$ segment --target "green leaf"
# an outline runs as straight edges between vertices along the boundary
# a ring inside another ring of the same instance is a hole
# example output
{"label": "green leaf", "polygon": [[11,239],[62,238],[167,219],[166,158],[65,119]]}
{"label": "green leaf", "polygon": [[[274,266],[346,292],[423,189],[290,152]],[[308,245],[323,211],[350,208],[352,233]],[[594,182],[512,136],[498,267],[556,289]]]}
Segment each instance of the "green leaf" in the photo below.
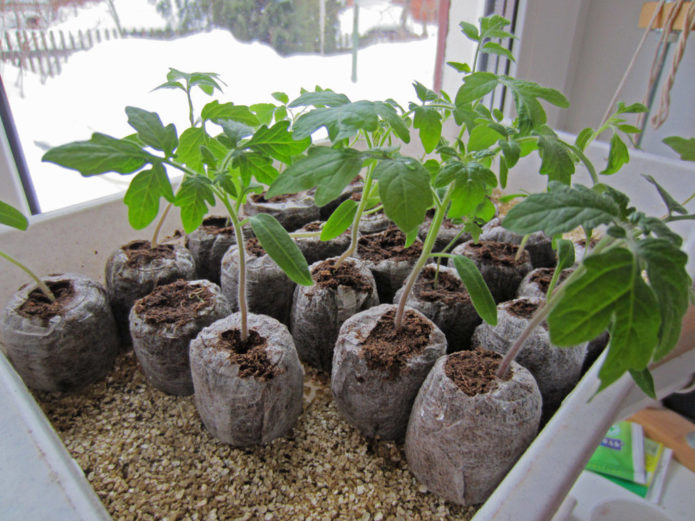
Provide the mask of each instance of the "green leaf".
{"label": "green leaf", "polygon": [[639,128],[635,126],[628,124],[618,124],[617,127],[618,129],[627,134],[638,134],[642,132],[643,131]]}
{"label": "green leaf", "polygon": [[239,168],[245,186],[249,186],[251,178],[255,178],[258,182],[268,185],[272,184],[279,174],[277,170],[274,166],[271,158],[255,152],[246,151],[235,156],[233,163],[234,168]]}
{"label": "green leaf", "polygon": [[569,102],[562,93],[554,89],[543,87],[535,83],[528,81],[504,76],[499,78],[500,83],[504,85],[511,91],[518,116],[520,127],[523,133],[545,124],[547,118],[544,109],[538,100],[539,98],[559,107],[565,108],[569,106]]}
{"label": "green leaf", "polygon": [[238,199],[239,195],[239,191],[234,181],[234,177],[228,172],[221,172],[216,174],[214,178],[213,183],[220,187],[228,194],[234,199]]}
{"label": "green leaf", "polygon": [[347,186],[360,172],[364,158],[362,153],[352,149],[335,149],[327,147],[315,147],[309,150],[309,155],[293,163],[273,182],[268,191],[268,197],[273,197],[284,194],[295,193],[317,187],[315,201],[317,205],[323,206],[338,197]]}
{"label": "green leaf", "polygon": [[550,236],[565,233],[581,226],[587,229],[593,229],[602,224],[607,224],[619,216],[620,210],[614,201],[609,197],[600,195],[581,185],[570,187],[557,182],[550,182],[550,193],[532,194],[523,201],[512,208],[503,220],[503,226],[516,233],[524,234],[541,231]]}
{"label": "green leaf", "polygon": [[511,23],[509,20],[497,14],[486,17],[480,18],[480,24],[481,40],[488,38],[515,38],[514,35],[502,29]]}
{"label": "green leaf", "polygon": [[638,370],[630,369],[630,373],[632,377],[635,382],[640,388],[644,393],[653,399],[657,399],[655,391],[653,379],[651,374],[648,369]]}
{"label": "green leaf", "polygon": [[682,319],[688,308],[689,290],[692,286],[692,282],[686,270],[688,256],[671,242],[666,239],[655,238],[648,238],[638,242],[636,253],[639,258],[646,262],[649,283],[655,294],[658,301],[661,320],[661,325],[659,333],[659,340],[654,359],[658,360],[662,358],[674,348],[679,338],[682,325]]}
{"label": "green leaf", "polygon": [[559,272],[573,266],[575,262],[575,249],[572,241],[564,239],[559,239],[556,244],[557,252],[557,264],[555,270]]}
{"label": "green leaf", "polygon": [[695,161],[695,138],[686,139],[682,137],[672,136],[664,139],[663,142],[671,148],[675,152],[680,155],[681,160],[690,161]]}
{"label": "green leaf", "polygon": [[313,280],[309,271],[307,262],[303,254],[287,232],[273,216],[261,213],[250,217],[249,221],[256,236],[266,252],[287,275],[291,280],[300,285],[309,286],[313,285]]}
{"label": "green leaf", "polygon": [[459,275],[471,298],[472,303],[477,312],[484,321],[493,326],[497,324],[497,308],[494,300],[479,270],[474,262],[470,259],[460,255],[454,256],[454,265]]}
{"label": "green leaf", "polygon": [[207,213],[208,209],[208,205],[213,206],[215,203],[215,197],[211,185],[211,181],[203,176],[191,176],[185,178],[176,194],[175,205],[181,209],[181,218],[184,228],[185,233],[190,234],[202,224],[203,219]]}
{"label": "green leaf", "polygon": [[216,100],[205,105],[201,112],[201,116],[204,120],[208,120],[217,122],[221,120],[232,120],[250,127],[257,127],[260,123],[258,117],[251,111],[249,107],[241,105],[236,105],[231,102],[221,104]]}
{"label": "green leaf", "polygon": [[484,150],[489,148],[504,137],[496,131],[485,125],[479,125],[471,130],[467,146],[469,152]]}
{"label": "green leaf", "polygon": [[176,153],[176,158],[190,168],[198,172],[203,172],[203,160],[201,151],[201,147],[207,145],[209,137],[203,128],[197,127],[192,127],[187,129],[181,134],[178,147]]}
{"label": "green leaf", "polygon": [[506,160],[504,156],[501,156],[499,162],[499,175],[500,187],[504,189],[507,185],[508,177],[508,168]]}
{"label": "green leaf", "polygon": [[253,127],[231,120],[219,120],[215,122],[222,127],[225,136],[227,136],[232,142],[232,146],[236,147],[240,140],[245,137],[252,135],[254,131]]}
{"label": "green leaf", "polygon": [[496,42],[488,41],[482,47],[480,51],[481,53],[485,53],[498,55],[503,56],[509,59],[510,61],[515,62],[515,59],[511,51],[503,46]]}
{"label": "green leaf", "polygon": [[281,121],[289,119],[288,118],[288,114],[287,110],[285,106],[280,106],[275,109],[274,115],[276,123],[277,122]]}
{"label": "green leaf", "polygon": [[445,63],[453,68],[458,72],[463,73],[470,73],[471,71],[470,65],[466,64],[468,63],[464,63],[458,62],[450,61]]}
{"label": "green leaf", "polygon": [[249,108],[257,117],[261,125],[270,125],[272,121],[276,108],[275,104],[269,103],[259,103],[250,106]]}
{"label": "green leaf", "polygon": [[29,224],[27,219],[24,214],[12,206],[0,200],[0,224],[6,225],[21,230],[26,230]]}
{"label": "green leaf", "polygon": [[648,111],[648,108],[644,105],[640,103],[635,103],[626,106],[623,102],[618,102],[617,114],[632,113],[643,113]]}
{"label": "green leaf", "polygon": [[79,171],[81,175],[86,176],[98,175],[107,172],[116,172],[120,174],[127,174],[137,171],[149,162],[157,159],[141,149],[138,145],[127,139],[120,140],[104,134],[94,133],[89,141],[79,141],[70,143],[52,148],[43,155],[42,161],[52,162],[61,166]]}
{"label": "green leaf", "polygon": [[215,73],[208,73],[194,72],[189,75],[189,81],[191,86],[197,86],[204,92],[209,95],[213,94],[214,90],[223,91],[217,81],[219,77],[219,75]]}
{"label": "green leaf", "polygon": [[610,340],[607,350],[607,354],[599,373],[601,384],[599,391],[606,387],[615,381],[627,371],[631,370],[644,371],[652,358],[653,351],[658,339],[658,334],[661,320],[658,311],[658,304],[653,292],[636,272],[633,277],[633,284],[615,303],[613,320],[609,330]]}
{"label": "green leaf", "polygon": [[150,169],[139,172],[132,180],[124,197],[124,202],[128,207],[128,219],[131,226],[138,230],[146,227],[157,217],[159,210],[159,198],[163,197],[170,202],[174,202],[174,196],[171,185],[165,170],[161,165],[157,164]]}
{"label": "green leaf", "polygon": [[304,93],[287,106],[292,108],[311,105],[315,106],[336,107],[341,105],[345,105],[350,103],[349,99],[346,95],[337,93],[329,90],[314,92],[308,92]]}
{"label": "green leaf", "polygon": [[480,206],[487,200],[487,196],[496,185],[497,180],[493,172],[482,164],[481,163],[454,163],[446,166],[447,170],[452,170],[456,179],[454,190],[452,194],[451,203],[448,213],[448,218],[455,219],[465,217],[474,217]]}
{"label": "green leaf", "polygon": [[502,140],[498,141],[508,168],[513,168],[517,163],[520,157],[521,149],[520,145],[516,141],[512,140]]}
{"label": "green leaf", "polygon": [[463,34],[469,39],[475,41],[480,41],[480,36],[477,27],[473,24],[463,21],[458,24],[459,25]]}
{"label": "green leaf", "polygon": [[464,78],[464,83],[459,89],[455,98],[455,103],[457,107],[469,104],[482,98],[493,90],[497,85],[499,80],[498,76],[490,72],[474,72]]}
{"label": "green leaf", "polygon": [[393,159],[380,160],[374,170],[374,176],[379,182],[378,186],[380,198],[383,204],[386,215],[406,234],[420,225],[424,220],[426,211],[432,204],[428,171],[418,161],[405,157],[398,157]]}
{"label": "green leaf", "polygon": [[413,85],[416,91],[416,95],[420,101],[424,102],[437,100],[440,97],[433,90],[429,89],[419,82],[415,81]]}
{"label": "green leaf", "polygon": [[413,124],[414,128],[419,130],[420,139],[426,152],[428,153],[432,152],[439,142],[441,136],[442,126],[441,115],[436,109],[419,106],[415,108],[415,114]]}
{"label": "green leaf", "polygon": [[278,101],[283,104],[287,104],[289,102],[289,98],[287,94],[286,93],[277,91],[272,93],[272,97]]}
{"label": "green leaf", "polygon": [[600,172],[603,175],[610,175],[619,171],[623,165],[629,162],[629,152],[626,146],[617,133],[614,133],[611,139],[610,144],[608,160],[608,164],[604,170]]}
{"label": "green leaf", "polygon": [[128,123],[137,131],[139,139],[145,144],[164,152],[167,157],[171,156],[178,143],[178,139],[176,129],[174,125],[170,124],[164,127],[158,114],[134,107],[128,106],[125,110],[128,117]]}
{"label": "green leaf", "polygon": [[587,127],[580,131],[575,140],[575,144],[580,150],[584,151],[588,142],[593,136],[594,132],[592,128]]}
{"label": "green leaf", "polygon": [[300,138],[307,138],[323,126],[327,129],[330,140],[334,143],[346,138],[354,137],[360,130],[371,132],[378,128],[378,116],[375,103],[364,100],[352,103],[342,104],[328,108],[318,108],[300,116],[294,125],[295,137]]}
{"label": "green leaf", "polygon": [[561,298],[548,316],[548,321],[551,343],[560,346],[572,346],[594,339],[606,329],[616,308],[617,304],[633,287],[635,276],[635,258],[629,250],[622,248],[615,248],[605,252],[588,256],[583,262],[584,271],[581,276],[564,284]]}
{"label": "green leaf", "polygon": [[548,176],[549,180],[562,182],[568,186],[571,182],[571,177],[575,170],[575,166],[573,158],[564,142],[553,133],[540,135],[538,139],[538,146],[542,161],[539,173]]}
{"label": "green leaf", "polygon": [[244,146],[258,152],[268,155],[284,163],[289,164],[292,162],[293,158],[302,153],[311,143],[310,138],[301,139],[297,139],[289,129],[290,122],[286,121],[282,121],[269,128],[264,125],[259,129],[256,132]]}
{"label": "green leaf", "polygon": [[331,215],[322,229],[320,237],[320,241],[327,241],[336,238],[346,231],[351,225],[358,208],[358,203],[350,198],[341,203]]}
{"label": "green leaf", "polygon": [[665,204],[669,212],[669,214],[674,213],[682,214],[684,215],[688,213],[687,209],[680,204],[655,180],[653,176],[649,175],[642,175],[645,179],[655,186],[658,192]]}
{"label": "green leaf", "polygon": [[403,142],[408,143],[410,142],[410,132],[404,120],[399,116],[394,107],[387,103],[383,102],[375,102],[374,106],[375,106],[377,113],[383,120],[387,122],[394,132]]}

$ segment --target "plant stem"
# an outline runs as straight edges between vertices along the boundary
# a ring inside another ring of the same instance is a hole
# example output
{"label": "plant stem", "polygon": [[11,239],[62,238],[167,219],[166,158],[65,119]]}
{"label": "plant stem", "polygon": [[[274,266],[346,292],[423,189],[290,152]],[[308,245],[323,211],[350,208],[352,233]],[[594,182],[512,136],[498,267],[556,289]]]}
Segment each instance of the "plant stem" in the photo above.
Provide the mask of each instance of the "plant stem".
{"label": "plant stem", "polygon": [[55,296],[48,286],[39,278],[27,267],[23,264],[9,255],[1,251],[0,252],[0,257],[2,257],[13,264],[21,269],[31,277],[45,295],[51,302],[55,302],[56,298]]}
{"label": "plant stem", "polygon": [[405,306],[411,291],[420,273],[426,264],[430,256],[450,201],[452,196],[454,186],[452,183],[448,188],[441,205],[438,206],[426,237],[421,254],[411,272],[404,287],[404,290],[400,299],[398,305],[394,320],[394,326],[396,330],[400,329],[405,311]]}
{"label": "plant stem", "polygon": [[248,302],[246,288],[246,260],[245,243],[242,226],[236,211],[229,202],[225,193],[217,193],[229,213],[233,226],[238,248],[239,261],[238,282],[238,297],[240,317],[240,331],[241,341],[244,342],[248,339]]}
{"label": "plant stem", "polygon": [[159,220],[155,228],[151,242],[151,249],[155,249],[158,244],[158,237],[161,230],[163,224],[172,206],[172,203],[168,203]]}
{"label": "plant stem", "polygon": [[368,194],[371,189],[372,183],[372,175],[373,167],[370,167],[366,174],[361,198],[351,226],[351,240],[350,245],[346,251],[338,258],[335,264],[336,269],[349,257],[357,250],[359,235],[359,223],[365,208],[368,198]]}

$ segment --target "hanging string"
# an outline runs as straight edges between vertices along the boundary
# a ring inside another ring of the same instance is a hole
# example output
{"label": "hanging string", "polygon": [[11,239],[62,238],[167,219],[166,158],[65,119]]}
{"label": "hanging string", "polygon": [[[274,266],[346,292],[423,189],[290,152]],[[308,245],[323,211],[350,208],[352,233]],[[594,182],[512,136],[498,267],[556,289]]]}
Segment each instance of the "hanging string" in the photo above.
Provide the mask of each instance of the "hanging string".
{"label": "hanging string", "polygon": [[654,27],[655,22],[660,15],[667,0],[661,0],[654,12],[650,21],[646,28],[638,45],[634,52],[632,57],[618,86],[610,102],[607,107],[599,127],[603,126],[610,116],[617,101],[624,87],[626,81],[635,64],[637,57],[643,46],[648,35]]}
{"label": "hanging string", "polygon": [[[668,118],[670,106],[670,94],[674,84],[676,75],[686,49],[688,36],[695,20],[695,0],[689,4],[689,8],[686,14],[683,28],[678,40],[669,74],[662,89],[661,94],[659,111],[653,115],[651,121],[653,128],[659,128]],[[679,4],[678,9],[674,9],[674,12],[681,8]]]}
{"label": "hanging string", "polygon": [[[653,95],[657,86],[660,74],[663,68],[668,50],[668,41],[671,34],[674,21],[685,0],[677,0],[671,9],[664,23],[662,32],[652,64],[648,86],[643,102],[645,106],[650,107],[653,100]],[[638,118],[637,126],[640,128],[645,128],[645,123],[648,113],[641,113]]]}

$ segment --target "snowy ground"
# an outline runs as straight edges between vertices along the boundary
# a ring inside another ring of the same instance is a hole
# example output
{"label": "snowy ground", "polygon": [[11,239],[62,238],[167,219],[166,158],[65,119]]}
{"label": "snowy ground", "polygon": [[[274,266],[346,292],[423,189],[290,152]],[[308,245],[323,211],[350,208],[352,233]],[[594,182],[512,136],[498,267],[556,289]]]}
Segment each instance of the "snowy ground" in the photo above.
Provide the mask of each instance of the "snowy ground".
{"label": "snowy ground", "polygon": [[[216,30],[171,41],[133,39],[113,40],[99,44],[91,50],[73,54],[64,65],[62,75],[41,82],[38,76],[24,72],[20,89],[18,69],[6,64],[0,65],[3,79],[42,210],[48,211],[124,190],[130,178],[113,174],[85,179],[78,174],[40,161],[45,149],[70,141],[88,139],[92,132],[97,131],[120,137],[132,132],[126,121],[124,106],[131,105],[158,112],[165,124],[172,123],[182,130],[187,122],[187,109],[183,92],[165,90],[151,91],[163,82],[170,66],[188,72],[198,71],[217,72],[226,84],[221,100],[244,104],[273,101],[270,93],[283,90],[292,98],[298,95],[301,87],[312,89],[317,85],[345,93],[353,100],[393,98],[405,105],[415,97],[411,83],[415,80],[429,86],[433,82],[436,45],[436,29],[430,27],[428,39],[405,43],[375,45],[359,51],[358,60],[358,83],[351,83],[351,58],[350,54],[328,57],[301,55],[283,58],[265,44],[237,42],[229,32]],[[116,4],[123,27],[162,27],[167,24],[154,10],[153,5],[141,0],[117,0]],[[104,3],[78,11],[78,15],[60,22],[63,29],[114,26]],[[198,108],[207,101],[201,97],[196,100]]]}

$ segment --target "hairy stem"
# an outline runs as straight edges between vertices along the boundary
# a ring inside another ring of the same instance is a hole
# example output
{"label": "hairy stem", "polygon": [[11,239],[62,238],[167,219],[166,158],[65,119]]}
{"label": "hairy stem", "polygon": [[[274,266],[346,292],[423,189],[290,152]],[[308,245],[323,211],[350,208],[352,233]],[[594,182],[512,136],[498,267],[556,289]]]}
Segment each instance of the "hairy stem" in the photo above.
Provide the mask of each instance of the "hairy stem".
{"label": "hairy stem", "polygon": [[55,296],[48,286],[37,276],[27,267],[19,261],[4,252],[0,251],[0,256],[21,269],[31,277],[45,295],[51,302],[55,302],[56,298]]}
{"label": "hairy stem", "polygon": [[367,203],[369,191],[371,190],[372,182],[372,175],[373,167],[370,167],[366,174],[361,198],[351,226],[351,241],[348,248],[337,260],[335,264],[336,269],[349,257],[354,254],[357,249],[359,237],[359,223]]}
{"label": "hairy stem", "polygon": [[400,329],[405,311],[405,306],[409,296],[420,273],[426,264],[430,256],[450,201],[453,191],[453,184],[448,188],[441,205],[438,205],[423,246],[422,252],[406,281],[402,295],[399,301],[394,320],[394,325],[395,329]]}
{"label": "hairy stem", "polygon": [[159,220],[155,228],[151,241],[151,248],[154,249],[158,244],[158,238],[163,224],[170,210],[173,205],[172,203],[168,203]]}

